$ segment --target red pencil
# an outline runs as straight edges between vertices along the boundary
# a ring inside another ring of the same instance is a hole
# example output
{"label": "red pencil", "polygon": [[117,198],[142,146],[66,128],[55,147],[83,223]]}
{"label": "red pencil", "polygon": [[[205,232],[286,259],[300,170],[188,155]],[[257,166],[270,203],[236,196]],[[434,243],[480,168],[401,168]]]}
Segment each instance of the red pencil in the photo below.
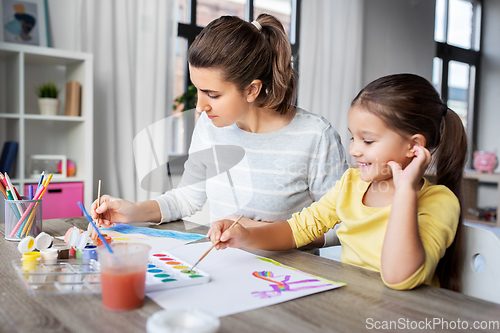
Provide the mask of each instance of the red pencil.
{"label": "red pencil", "polygon": [[0,173],[0,182],[4,187],[6,190],[8,187],[8,185],[6,180],[1,172]]}
{"label": "red pencil", "polygon": [[[6,190],[8,188],[8,184],[6,179],[4,177],[0,171],[0,179],[3,184]],[[18,198],[21,199],[21,197],[18,192],[16,188],[14,187],[16,186],[12,186]],[[7,172],[4,173],[7,175]],[[10,190],[12,190],[11,188]]]}

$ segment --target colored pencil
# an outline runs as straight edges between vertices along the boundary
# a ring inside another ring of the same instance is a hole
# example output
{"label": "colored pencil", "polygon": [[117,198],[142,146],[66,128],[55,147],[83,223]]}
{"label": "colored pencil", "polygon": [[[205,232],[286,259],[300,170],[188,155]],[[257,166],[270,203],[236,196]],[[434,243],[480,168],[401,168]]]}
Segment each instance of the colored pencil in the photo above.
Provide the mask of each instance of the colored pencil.
{"label": "colored pencil", "polygon": [[[17,218],[20,219],[21,217],[21,216],[15,204],[16,203],[10,203],[12,209]],[[9,200],[12,201],[14,200],[9,189],[7,188],[6,192],[8,201]]]}
{"label": "colored pencil", "polygon": [[[17,197],[15,189],[11,182],[10,178],[6,172],[5,174],[5,180],[8,186],[12,196],[13,200],[19,201],[20,199]],[[19,215],[22,215],[24,212],[23,208],[22,210],[22,205],[19,203],[15,203],[16,206],[18,211]]]}
{"label": "colored pencil", "polygon": [[44,174],[45,170],[43,170],[40,177],[37,187],[37,191],[38,189],[42,184],[42,182],[44,178]]}
{"label": "colored pencil", "polygon": [[6,199],[8,200],[8,197],[5,189],[3,184],[4,183],[0,184],[0,190],[5,198]]}
{"label": "colored pencil", "polygon": [[[5,187],[10,186],[12,185],[10,182],[10,185],[9,185],[10,179],[8,176],[7,172],[5,172],[5,177],[0,173],[0,179],[4,185]],[[16,188],[12,186],[11,191],[13,190],[17,197],[19,198],[21,197]],[[7,181],[7,178],[9,178],[9,181]]]}
{"label": "colored pencil", "polygon": [[0,182],[5,186],[3,187],[8,188],[8,184],[7,184],[6,180],[1,172],[0,173]]}
{"label": "colored pencil", "polygon": [[[19,220],[11,234],[11,237],[18,236],[16,237],[21,237],[22,234],[26,232],[29,233],[33,224],[33,220],[29,214],[33,215],[34,211],[36,214],[36,210],[38,207],[38,202],[32,202],[24,213]],[[53,175],[51,173],[40,187],[35,195],[34,200],[42,199],[45,192],[51,180]]]}
{"label": "colored pencil", "polygon": [[38,182],[38,186],[36,187],[37,189],[41,186],[39,185],[42,185],[43,177],[45,175],[45,171],[44,169],[40,175],[40,180]]}
{"label": "colored pencil", "polygon": [[[38,203],[33,202],[29,204],[27,209],[21,218],[19,219],[18,224],[21,223],[21,224],[17,231],[15,235],[17,237],[21,237],[22,235],[28,227],[30,223],[30,219],[33,214],[37,208],[38,207]],[[40,191],[36,194],[34,199],[36,199],[36,200],[41,198],[41,188]],[[29,234],[29,229],[28,232]]]}
{"label": "colored pencil", "polygon": [[[33,223],[39,203],[37,202],[33,208],[32,209],[31,213],[27,219],[25,224],[21,232],[16,233],[19,237],[23,235],[28,235],[32,229]],[[44,187],[40,196],[39,195],[39,199],[42,199],[47,188],[53,176],[51,173],[47,178],[42,184]]]}
{"label": "colored pencil", "polygon": [[[33,223],[39,203],[37,202],[32,210],[31,214],[30,215],[27,220],[26,225],[23,229],[21,233],[21,235],[23,234],[28,235],[30,232],[32,228]],[[44,182],[43,181],[41,185],[45,187],[38,199],[42,199],[47,188],[53,176],[51,173],[47,178]]]}
{"label": "colored pencil", "polygon": [[16,234],[16,237],[19,233],[19,238],[20,237],[26,236],[30,233],[32,224],[37,212],[38,203],[36,203],[34,207],[31,211],[31,213],[26,220],[26,222],[22,228],[21,232],[18,232],[18,234]]}
{"label": "colored pencil", "polygon": [[[192,271],[206,255],[218,244],[220,243],[220,239],[212,245],[201,257],[191,268],[190,270]],[[240,220],[243,216],[243,215],[244,214],[240,215],[238,219],[226,230],[228,230],[235,226]]]}
{"label": "colored pencil", "polygon": [[[27,209],[20,218],[14,229],[12,231],[10,235],[10,237],[14,237],[16,234],[16,233],[22,224],[26,217],[33,207],[35,203],[31,203],[28,207]],[[39,199],[39,198],[41,194],[44,189],[43,185],[35,195],[34,199],[36,200]]]}

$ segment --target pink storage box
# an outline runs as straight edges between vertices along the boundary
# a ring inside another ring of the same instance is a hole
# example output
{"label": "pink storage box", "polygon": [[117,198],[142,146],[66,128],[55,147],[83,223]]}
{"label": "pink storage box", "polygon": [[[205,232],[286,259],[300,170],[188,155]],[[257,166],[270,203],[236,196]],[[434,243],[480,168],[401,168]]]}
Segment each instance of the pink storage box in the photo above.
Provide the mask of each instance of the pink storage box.
{"label": "pink storage box", "polygon": [[[77,203],[79,201],[83,202],[83,195],[84,187],[83,182],[63,183],[59,183],[51,182],[43,197],[43,205],[42,218],[44,219],[65,218],[83,216],[83,215]],[[37,184],[25,184],[24,194],[28,197],[29,191],[29,185],[33,185],[34,193],[36,190]]]}

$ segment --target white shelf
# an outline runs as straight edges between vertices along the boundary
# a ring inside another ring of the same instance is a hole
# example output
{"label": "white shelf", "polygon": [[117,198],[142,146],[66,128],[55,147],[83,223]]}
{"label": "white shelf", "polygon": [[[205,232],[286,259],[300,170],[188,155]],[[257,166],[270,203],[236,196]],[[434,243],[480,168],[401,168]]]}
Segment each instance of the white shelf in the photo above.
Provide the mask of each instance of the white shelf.
{"label": "white shelf", "polygon": [[2,113],[1,115],[0,113],[0,118],[13,119],[22,119],[20,118],[35,120],[40,120],[44,121],[49,120],[57,121],[70,122],[84,122],[85,118],[81,117],[77,117],[73,116],[74,117],[60,115],[50,116],[32,114],[28,115],[10,114],[6,113]]}
{"label": "white shelf", "polygon": [[13,114],[3,113],[5,114],[0,114],[0,118],[6,118],[15,119],[19,119],[19,115],[17,114]]}
{"label": "white shelf", "polygon": [[[15,163],[15,170],[11,170],[12,180],[20,192],[24,191],[24,184],[37,183],[39,179],[34,179],[28,169],[30,156],[35,154],[54,155],[64,155],[75,162],[77,171],[75,177],[61,178],[53,178],[53,183],[72,182],[84,182],[84,204],[90,205],[93,199],[93,54],[42,47],[0,42],[0,150],[5,141],[17,141],[19,145]],[[53,116],[40,115],[38,111],[37,98],[34,89],[36,85],[52,80],[61,90],[59,95],[60,105],[59,115]],[[66,82],[77,80],[81,85],[81,116],[77,117],[64,116]]]}
{"label": "white shelf", "polygon": [[485,183],[500,183],[500,174],[494,173],[479,173],[472,170],[466,170],[464,174],[464,178],[469,179],[476,179],[480,182]]}
{"label": "white shelf", "polygon": [[[63,178],[53,177],[51,181],[51,183],[61,183],[80,182],[85,182],[85,178],[77,177],[69,177]],[[37,179],[33,178],[27,178],[23,179],[24,183],[27,184],[37,184],[39,180],[39,176]]]}
{"label": "white shelf", "polygon": [[40,120],[44,121],[49,120],[55,121],[74,122],[82,122],[86,121],[86,119],[82,117],[66,116],[59,115],[53,116],[31,115],[24,115],[23,118],[33,120]]}
{"label": "white shelf", "polygon": [[[500,174],[494,173],[479,173],[474,170],[466,170],[464,173],[464,179],[470,179],[477,180],[478,183],[495,184],[497,185],[497,221],[491,221],[479,220],[471,216],[466,211],[465,219],[470,222],[482,224],[492,226],[500,227],[500,219],[498,216],[500,208]],[[477,188],[470,190],[475,190],[472,197],[477,197]]]}

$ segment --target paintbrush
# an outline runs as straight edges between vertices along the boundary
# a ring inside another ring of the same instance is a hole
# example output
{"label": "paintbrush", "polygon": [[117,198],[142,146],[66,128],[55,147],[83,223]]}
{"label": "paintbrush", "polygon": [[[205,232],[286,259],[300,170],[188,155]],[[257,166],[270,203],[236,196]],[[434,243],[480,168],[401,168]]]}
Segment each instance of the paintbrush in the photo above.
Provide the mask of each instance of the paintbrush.
{"label": "paintbrush", "polygon": [[[101,201],[101,180],[99,180],[98,185],[98,193],[97,204],[97,208],[100,207]],[[98,214],[98,219],[103,217],[101,215],[101,214]]]}
{"label": "paintbrush", "polygon": [[[97,232],[95,230],[89,222],[89,224],[87,230],[90,236],[93,240],[97,240],[98,236]],[[97,205],[96,209],[100,206],[101,202],[101,180],[99,180],[98,185]],[[97,216],[96,220],[94,220],[95,225],[98,226],[99,219],[101,218],[101,214],[97,214]]]}
{"label": "paintbrush", "polygon": [[[191,268],[190,271],[194,270],[194,269],[201,261],[216,245],[220,243],[220,239],[212,245],[201,257]],[[226,230],[228,230],[235,226],[243,216],[243,214],[239,216],[237,220],[235,220],[233,224]]]}

